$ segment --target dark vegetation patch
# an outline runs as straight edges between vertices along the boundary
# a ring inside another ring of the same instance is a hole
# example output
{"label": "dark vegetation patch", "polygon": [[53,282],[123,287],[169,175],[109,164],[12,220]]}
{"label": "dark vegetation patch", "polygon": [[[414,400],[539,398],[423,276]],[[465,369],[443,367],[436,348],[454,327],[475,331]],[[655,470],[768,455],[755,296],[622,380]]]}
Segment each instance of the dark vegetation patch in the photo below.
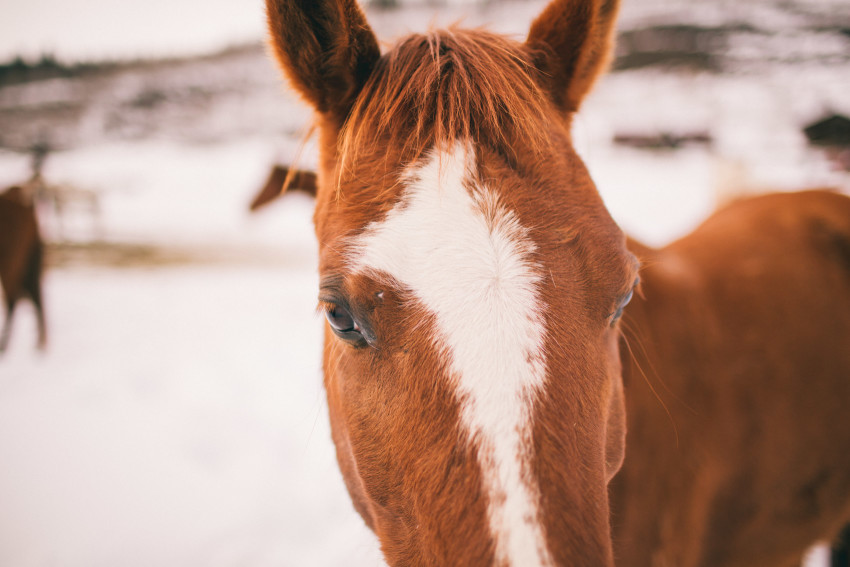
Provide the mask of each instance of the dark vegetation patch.
{"label": "dark vegetation patch", "polygon": [[177,246],[161,244],[99,240],[91,241],[64,241],[47,243],[45,259],[46,265],[51,268],[86,266],[118,268],[165,268],[185,266],[223,265],[236,266],[279,266],[291,263],[305,262],[309,260],[309,252],[299,253],[283,253],[279,250],[260,247],[192,246]]}
{"label": "dark vegetation patch", "polygon": [[720,56],[727,46],[729,28],[713,28],[688,25],[662,25],[623,31],[618,35],[616,57],[613,70],[621,70],[651,67],[682,68],[715,71],[721,70]]}
{"label": "dark vegetation patch", "polygon": [[850,147],[850,118],[839,114],[832,114],[806,126],[803,131],[811,144],[822,146],[827,146]]}
{"label": "dark vegetation patch", "polygon": [[[655,25],[620,31],[617,41],[616,58],[612,68],[616,71],[622,70],[653,68],[715,72],[734,70],[740,62],[730,48],[734,40],[748,36],[763,39],[776,33],[744,24],[731,24],[715,27],[681,24],[669,25]],[[818,24],[800,28],[798,32],[810,38],[836,36],[846,39],[850,33],[850,28],[841,24],[829,25]],[[813,58],[840,63],[850,60],[850,46],[843,52],[814,55]],[[762,49],[753,62],[783,61],[787,63],[800,62],[788,60],[767,49]]]}
{"label": "dark vegetation patch", "polygon": [[68,64],[61,63],[51,55],[43,55],[39,60],[31,63],[26,61],[22,57],[17,57],[7,63],[0,63],[0,87],[30,82],[61,78],[74,78],[88,76],[112,70],[118,67],[118,63],[90,63]]}
{"label": "dark vegetation patch", "polygon": [[[209,120],[219,107],[231,121],[249,131],[273,131],[289,120],[272,106],[245,104],[248,99],[280,97],[280,80],[262,45],[258,43],[232,48],[208,55],[188,58],[77,64],[66,64],[49,57],[33,63],[18,59],[0,66],[0,147],[24,153],[38,140],[47,140],[55,149],[69,149],[95,142],[133,140],[152,137],[201,143],[220,139],[230,133],[222,131],[221,120]],[[238,120],[236,113],[244,114],[245,120]]]}
{"label": "dark vegetation patch", "polygon": [[198,262],[196,255],[186,251],[146,244],[94,241],[96,242],[74,242],[52,243],[47,246],[46,264],[51,267],[62,267],[86,265],[116,267],[161,267],[182,265]]}
{"label": "dark vegetation patch", "polygon": [[642,133],[616,133],[613,140],[615,144],[639,149],[654,150],[673,150],[693,146],[711,146],[713,139],[709,132],[704,131],[677,133],[665,131],[648,134]]}
{"label": "dark vegetation patch", "polygon": [[0,62],[0,87],[53,79],[76,79],[122,72],[150,70],[165,67],[171,67],[195,63],[210,62],[220,58],[226,58],[254,53],[263,54],[265,49],[259,44],[252,43],[230,47],[207,55],[182,58],[158,58],[121,61],[98,61],[71,63],[61,61],[51,54],[46,54],[36,61],[28,61],[19,56],[5,62]]}

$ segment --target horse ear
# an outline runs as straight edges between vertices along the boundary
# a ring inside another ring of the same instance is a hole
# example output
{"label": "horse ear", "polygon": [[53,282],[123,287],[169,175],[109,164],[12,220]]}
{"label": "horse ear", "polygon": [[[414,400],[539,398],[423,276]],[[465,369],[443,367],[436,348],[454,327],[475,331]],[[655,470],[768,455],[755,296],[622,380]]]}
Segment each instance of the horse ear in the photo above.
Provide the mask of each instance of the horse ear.
{"label": "horse ear", "polygon": [[254,212],[289,191],[301,191],[315,198],[317,191],[317,173],[307,170],[293,170],[283,165],[274,165],[265,184],[253,199],[249,207],[250,211]]}
{"label": "horse ear", "polygon": [[282,70],[302,96],[321,113],[336,120],[339,125],[343,123],[356,97],[380,56],[377,40],[356,0],[266,0],[267,13],[271,42]]}
{"label": "horse ear", "polygon": [[543,76],[546,87],[556,105],[568,113],[575,112],[599,75],[607,69],[613,51],[615,22],[620,0],[554,0],[532,24],[526,44],[535,55],[536,66]]}

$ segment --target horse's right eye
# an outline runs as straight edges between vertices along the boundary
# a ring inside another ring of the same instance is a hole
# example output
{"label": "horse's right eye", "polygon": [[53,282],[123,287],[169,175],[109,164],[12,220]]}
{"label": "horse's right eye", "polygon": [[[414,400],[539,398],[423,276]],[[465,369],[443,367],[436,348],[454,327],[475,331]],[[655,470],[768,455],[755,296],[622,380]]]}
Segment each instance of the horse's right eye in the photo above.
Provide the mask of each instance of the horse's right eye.
{"label": "horse's right eye", "polygon": [[356,324],[352,316],[348,310],[338,305],[335,305],[326,310],[326,318],[333,329],[338,333],[346,334],[347,333],[359,332]]}

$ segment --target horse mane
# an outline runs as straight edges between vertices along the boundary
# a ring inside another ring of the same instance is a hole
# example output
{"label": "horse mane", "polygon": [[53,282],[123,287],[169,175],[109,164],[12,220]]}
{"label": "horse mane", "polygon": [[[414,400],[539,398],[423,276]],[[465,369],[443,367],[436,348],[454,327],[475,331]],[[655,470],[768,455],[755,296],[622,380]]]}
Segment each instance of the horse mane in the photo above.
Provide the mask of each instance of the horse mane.
{"label": "horse mane", "polygon": [[432,147],[446,148],[459,140],[475,139],[504,155],[514,157],[517,142],[537,155],[548,145],[545,127],[553,118],[547,107],[547,97],[535,77],[536,71],[532,64],[533,52],[517,43],[484,30],[465,30],[453,28],[408,36],[380,58],[355,103],[342,130],[339,149],[342,168],[350,167],[362,153],[378,147],[396,148],[402,152],[402,164],[414,161]]}

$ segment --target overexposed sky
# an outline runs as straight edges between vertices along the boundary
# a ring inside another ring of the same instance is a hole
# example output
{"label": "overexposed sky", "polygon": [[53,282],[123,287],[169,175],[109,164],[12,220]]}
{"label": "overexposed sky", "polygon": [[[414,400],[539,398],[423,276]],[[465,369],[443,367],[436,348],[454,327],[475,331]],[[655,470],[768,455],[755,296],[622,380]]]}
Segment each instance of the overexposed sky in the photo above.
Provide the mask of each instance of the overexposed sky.
{"label": "overexposed sky", "polygon": [[64,61],[118,59],[203,53],[230,45],[261,39],[265,34],[264,4],[262,0],[0,0],[0,61],[6,61],[19,54],[29,59],[37,58],[46,53],[52,54]]}

